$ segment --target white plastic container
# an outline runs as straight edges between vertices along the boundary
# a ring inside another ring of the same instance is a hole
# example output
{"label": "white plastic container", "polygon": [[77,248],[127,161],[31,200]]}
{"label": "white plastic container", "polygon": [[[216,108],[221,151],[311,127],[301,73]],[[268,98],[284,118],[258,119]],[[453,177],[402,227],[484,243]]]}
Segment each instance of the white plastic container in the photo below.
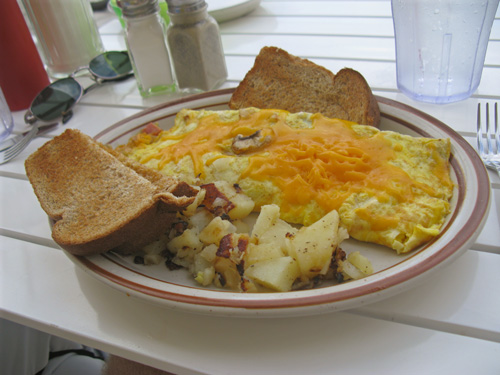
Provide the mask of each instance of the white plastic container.
{"label": "white plastic container", "polygon": [[483,68],[489,37],[499,0],[392,0],[392,7],[396,46],[396,63],[398,88],[409,97],[421,101],[435,103],[447,103],[462,100],[471,96],[479,85]]}
{"label": "white plastic container", "polygon": [[94,20],[91,6],[89,0],[21,0],[35,35],[36,43],[48,74],[53,78],[60,78],[68,76],[80,67],[87,66],[91,59],[104,51],[103,45]]}

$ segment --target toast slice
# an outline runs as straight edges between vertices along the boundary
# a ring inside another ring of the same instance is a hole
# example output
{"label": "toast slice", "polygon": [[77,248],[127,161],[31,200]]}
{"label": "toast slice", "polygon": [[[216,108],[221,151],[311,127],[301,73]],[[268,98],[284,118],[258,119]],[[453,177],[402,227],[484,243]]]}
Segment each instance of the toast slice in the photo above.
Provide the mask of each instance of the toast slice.
{"label": "toast slice", "polygon": [[197,192],[194,188],[171,177],[164,176],[130,160],[75,129],[68,129],[59,136],[48,142],[27,158],[25,165],[28,178],[43,209],[54,222],[52,229],[52,237],[62,248],[75,255],[88,255],[113,250],[123,253],[133,252],[154,241],[167,231],[177,212],[192,203]]}
{"label": "toast slice", "polygon": [[301,112],[320,113],[327,117],[347,120],[366,125],[378,126],[380,121],[380,114],[378,104],[371,90],[363,76],[358,72],[349,68],[345,68],[334,74],[325,68],[305,59],[294,56],[283,50],[276,47],[263,47],[256,59],[254,65],[241,82],[234,92],[229,102],[229,108],[234,109],[249,107],[255,107],[263,109],[282,109],[292,112]]}

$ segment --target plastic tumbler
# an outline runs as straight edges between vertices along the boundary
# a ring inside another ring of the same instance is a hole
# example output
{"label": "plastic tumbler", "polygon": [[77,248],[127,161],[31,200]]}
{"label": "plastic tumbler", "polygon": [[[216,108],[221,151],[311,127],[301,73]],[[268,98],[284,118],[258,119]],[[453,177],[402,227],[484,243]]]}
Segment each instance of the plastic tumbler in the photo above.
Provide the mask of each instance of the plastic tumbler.
{"label": "plastic tumbler", "polygon": [[0,141],[6,138],[11,134],[12,130],[14,124],[12,115],[3,93],[0,88]]}
{"label": "plastic tumbler", "polygon": [[483,68],[489,37],[499,0],[392,0],[392,9],[396,48],[397,87],[406,95],[416,100],[433,103],[449,103],[465,99],[471,96],[479,85]]}

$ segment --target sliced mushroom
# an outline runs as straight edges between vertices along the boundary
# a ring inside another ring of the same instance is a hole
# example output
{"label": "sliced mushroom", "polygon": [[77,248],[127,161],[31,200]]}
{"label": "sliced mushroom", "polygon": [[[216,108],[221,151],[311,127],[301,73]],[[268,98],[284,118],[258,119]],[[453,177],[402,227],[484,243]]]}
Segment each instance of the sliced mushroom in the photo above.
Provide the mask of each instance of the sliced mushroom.
{"label": "sliced mushroom", "polygon": [[263,130],[259,130],[248,136],[244,136],[239,133],[233,140],[232,149],[235,154],[241,154],[254,151],[259,149],[268,144],[272,141],[272,134],[264,134]]}

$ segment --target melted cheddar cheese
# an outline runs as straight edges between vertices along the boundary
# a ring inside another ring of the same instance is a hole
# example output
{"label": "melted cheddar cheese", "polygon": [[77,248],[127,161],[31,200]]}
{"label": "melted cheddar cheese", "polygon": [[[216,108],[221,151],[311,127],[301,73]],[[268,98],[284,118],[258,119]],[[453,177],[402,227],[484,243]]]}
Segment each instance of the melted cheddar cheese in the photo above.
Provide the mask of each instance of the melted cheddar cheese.
{"label": "melted cheddar cheese", "polygon": [[282,218],[288,222],[309,225],[333,210],[337,210],[351,237],[388,246],[400,252],[406,252],[436,236],[449,212],[449,201],[454,191],[449,169],[450,143],[448,139],[433,139],[413,137],[337,119],[330,119],[318,114],[299,113],[293,114],[280,110],[261,110],[250,108],[237,111],[203,111],[183,110],[178,113],[174,128],[155,135],[141,133],[132,138],[127,145],[117,148],[123,153],[168,175],[176,175],[191,184],[212,182],[222,180],[237,184],[255,201],[257,209],[266,204],[279,204]]}

